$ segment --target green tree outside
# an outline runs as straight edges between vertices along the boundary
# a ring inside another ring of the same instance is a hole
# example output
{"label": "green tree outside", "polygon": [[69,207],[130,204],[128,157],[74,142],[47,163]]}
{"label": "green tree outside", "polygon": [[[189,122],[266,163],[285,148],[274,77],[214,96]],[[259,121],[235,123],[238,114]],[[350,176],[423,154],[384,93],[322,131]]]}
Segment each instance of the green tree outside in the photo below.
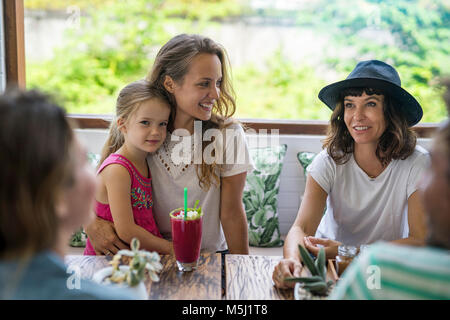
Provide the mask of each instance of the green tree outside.
{"label": "green tree outside", "polygon": [[[441,96],[442,90],[438,80],[450,72],[450,29],[450,7],[445,1],[417,0],[407,0],[307,1],[301,10],[250,9],[248,1],[196,0],[70,1],[25,0],[25,6],[30,9],[64,10],[69,4],[79,6],[83,13],[80,19],[81,28],[70,29],[65,36],[65,42],[49,61],[27,61],[27,85],[55,94],[71,113],[113,113],[116,96],[121,88],[131,81],[144,77],[150,68],[157,50],[172,36],[169,31],[173,26],[188,33],[201,33],[208,26],[214,25],[220,28],[220,22],[262,15],[266,17],[295,19],[297,26],[312,28],[317,31],[331,36],[330,48],[338,48],[339,53],[327,49],[321,58],[323,65],[337,74],[335,81],[345,78],[358,61],[364,59],[379,59],[394,64],[401,75],[403,86],[417,98],[424,108],[423,122],[439,122],[447,116]],[[267,61],[263,69],[251,64],[233,68],[233,81],[237,96],[237,117],[246,118],[294,119],[315,119],[328,120],[331,112],[316,98],[320,88],[328,83],[312,64],[290,62],[279,49]],[[380,41],[366,36],[365,30],[388,33],[394,41]]]}

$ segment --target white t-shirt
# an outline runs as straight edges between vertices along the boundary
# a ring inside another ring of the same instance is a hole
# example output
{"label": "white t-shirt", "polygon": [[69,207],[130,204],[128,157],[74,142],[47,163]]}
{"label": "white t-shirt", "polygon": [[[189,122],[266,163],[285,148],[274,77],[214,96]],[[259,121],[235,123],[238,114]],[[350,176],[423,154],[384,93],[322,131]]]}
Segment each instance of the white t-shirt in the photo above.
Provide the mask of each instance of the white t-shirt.
{"label": "white t-shirt", "polygon": [[[220,186],[212,185],[208,191],[200,188],[195,163],[201,160],[201,151],[194,154],[194,143],[195,135],[185,135],[176,130],[173,134],[168,134],[164,144],[153,154],[149,155],[147,159],[152,176],[153,208],[153,213],[160,232],[167,239],[171,239],[171,227],[169,213],[173,210],[184,206],[184,188],[188,187],[188,207],[193,207],[196,200],[199,200],[199,204],[203,209],[202,243],[201,247],[203,251],[212,252],[226,250],[227,246],[220,220]],[[240,125],[232,124],[227,129],[208,132],[213,135],[221,134],[226,137],[225,158],[220,166],[224,170],[216,171],[221,178],[253,171],[253,164],[250,157],[244,131]],[[208,145],[202,155],[210,154],[214,148],[218,155],[222,149],[221,139],[216,139],[217,143]],[[206,134],[203,139],[212,141]],[[234,155],[234,161],[229,157]],[[234,134],[236,140],[232,139]]]}
{"label": "white t-shirt", "polygon": [[358,166],[352,154],[349,161],[342,165],[337,165],[325,150],[321,151],[306,170],[328,195],[327,200],[327,209],[314,236],[336,240],[348,245],[368,244],[380,240],[390,241],[407,237],[409,232],[407,215],[408,209],[408,198],[418,189],[417,184],[429,161],[429,154],[423,147],[416,146],[415,151],[406,160],[392,160],[382,173],[377,178],[371,178]]}

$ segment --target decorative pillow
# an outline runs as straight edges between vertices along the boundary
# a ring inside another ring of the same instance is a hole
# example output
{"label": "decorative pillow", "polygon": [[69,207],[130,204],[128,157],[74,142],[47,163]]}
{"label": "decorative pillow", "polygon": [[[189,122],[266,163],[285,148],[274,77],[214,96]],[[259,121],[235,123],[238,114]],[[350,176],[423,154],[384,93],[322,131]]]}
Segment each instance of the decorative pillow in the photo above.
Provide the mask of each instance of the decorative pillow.
{"label": "decorative pillow", "polygon": [[297,157],[300,163],[303,168],[305,177],[306,177],[306,171],[307,167],[311,164],[315,157],[316,157],[317,153],[311,152],[298,152],[297,155]]}
{"label": "decorative pillow", "polygon": [[[316,157],[317,153],[311,152],[298,152],[297,155],[297,157],[300,163],[303,168],[304,174],[306,178],[306,171],[307,167],[311,164],[315,157]],[[327,208],[325,204],[325,207],[323,213],[324,215],[325,213]]]}
{"label": "decorative pillow", "polygon": [[[73,247],[85,247],[86,243],[87,236],[82,227],[80,227],[72,236],[70,240],[69,245]],[[96,168],[98,164],[100,159],[100,155],[88,151],[87,155],[89,163],[95,168]]]}
{"label": "decorative pillow", "polygon": [[95,168],[97,168],[98,165],[101,157],[100,154],[93,153],[91,152],[87,152],[87,157],[90,164]]}
{"label": "decorative pillow", "polygon": [[69,245],[72,247],[84,247],[86,246],[86,242],[87,236],[82,227],[80,227],[71,237]]}
{"label": "decorative pillow", "polygon": [[243,198],[249,229],[249,244],[252,246],[265,247],[279,247],[283,245],[283,241],[280,238],[279,220],[278,219],[277,208],[280,178],[283,162],[287,148],[287,144],[271,147],[249,149],[249,151],[255,166],[255,170],[251,173],[247,175]]}

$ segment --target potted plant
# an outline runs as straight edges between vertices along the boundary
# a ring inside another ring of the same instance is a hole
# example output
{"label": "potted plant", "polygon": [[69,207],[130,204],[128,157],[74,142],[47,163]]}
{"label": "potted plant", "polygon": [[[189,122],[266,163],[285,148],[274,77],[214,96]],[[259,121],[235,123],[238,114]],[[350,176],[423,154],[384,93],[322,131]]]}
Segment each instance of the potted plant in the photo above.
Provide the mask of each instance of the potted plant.
{"label": "potted plant", "polygon": [[140,299],[147,299],[148,295],[144,280],[147,274],[151,280],[155,282],[159,281],[159,277],[157,273],[162,270],[162,266],[160,262],[160,255],[156,252],[149,252],[145,250],[139,250],[140,244],[139,240],[137,238],[133,238],[130,246],[132,250],[121,250],[115,255],[110,263],[111,267],[104,268],[98,271],[94,274],[93,280],[99,283],[106,284],[116,284],[120,286],[126,286],[133,290]]}
{"label": "potted plant", "polygon": [[316,259],[312,258],[307,250],[303,246],[299,245],[299,250],[304,264],[309,271],[311,275],[310,277],[299,277],[287,278],[286,281],[297,282],[294,291],[294,295],[297,300],[309,300],[326,299],[335,283],[331,280],[327,281],[326,279],[325,250],[321,248]]}

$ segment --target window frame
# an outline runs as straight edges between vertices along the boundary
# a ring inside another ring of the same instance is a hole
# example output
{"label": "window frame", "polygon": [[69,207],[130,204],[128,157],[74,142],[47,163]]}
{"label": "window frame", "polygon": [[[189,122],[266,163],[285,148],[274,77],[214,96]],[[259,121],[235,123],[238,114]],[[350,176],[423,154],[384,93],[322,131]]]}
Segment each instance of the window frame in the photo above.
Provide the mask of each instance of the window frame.
{"label": "window frame", "polygon": [[[3,3],[5,43],[6,85],[16,85],[22,88],[26,88],[25,55],[24,30],[24,0],[4,0]],[[311,120],[243,119],[238,119],[247,127],[256,130],[266,129],[270,134],[270,130],[279,130],[279,134],[304,135],[325,135],[328,124],[328,121]],[[69,117],[76,121],[80,129],[108,129],[113,118],[113,115],[93,114],[69,114]],[[431,137],[440,124],[434,123],[422,123],[412,127],[419,137],[424,138]]]}
{"label": "window frame", "polygon": [[[6,72],[5,67],[6,69],[5,56],[5,41],[4,24],[0,24],[0,92],[3,92],[6,86]],[[0,13],[1,21],[5,20],[4,19],[3,8],[3,0],[0,0]]]}
{"label": "window frame", "polygon": [[4,0],[3,2],[5,49],[6,86],[15,85],[21,88],[26,88],[25,56],[24,33],[24,4],[23,0]]}

